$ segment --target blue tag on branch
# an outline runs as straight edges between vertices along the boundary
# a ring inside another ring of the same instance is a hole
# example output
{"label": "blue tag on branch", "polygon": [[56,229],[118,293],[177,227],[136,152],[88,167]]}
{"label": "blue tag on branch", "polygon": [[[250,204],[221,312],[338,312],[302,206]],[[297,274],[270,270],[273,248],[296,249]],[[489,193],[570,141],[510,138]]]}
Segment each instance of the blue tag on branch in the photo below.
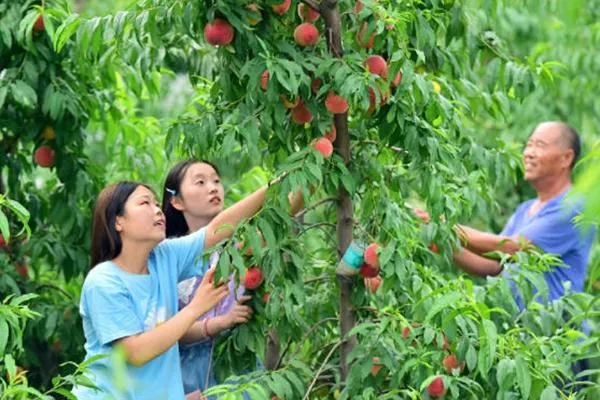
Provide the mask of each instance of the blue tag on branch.
{"label": "blue tag on branch", "polygon": [[345,263],[349,266],[356,269],[360,269],[364,262],[364,258],[363,256],[364,252],[364,248],[357,242],[353,241],[347,249],[342,258]]}

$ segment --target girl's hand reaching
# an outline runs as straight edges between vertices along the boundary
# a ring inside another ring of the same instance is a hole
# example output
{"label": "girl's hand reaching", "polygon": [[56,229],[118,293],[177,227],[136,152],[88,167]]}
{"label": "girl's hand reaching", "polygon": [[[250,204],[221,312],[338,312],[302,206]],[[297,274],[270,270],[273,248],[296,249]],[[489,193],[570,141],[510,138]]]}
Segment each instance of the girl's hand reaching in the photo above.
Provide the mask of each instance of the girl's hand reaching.
{"label": "girl's hand reaching", "polygon": [[229,294],[229,290],[226,284],[222,280],[216,287],[214,284],[214,276],[216,271],[216,267],[212,267],[206,272],[191,301],[190,304],[198,313],[198,317],[204,314],[214,307],[220,302]]}

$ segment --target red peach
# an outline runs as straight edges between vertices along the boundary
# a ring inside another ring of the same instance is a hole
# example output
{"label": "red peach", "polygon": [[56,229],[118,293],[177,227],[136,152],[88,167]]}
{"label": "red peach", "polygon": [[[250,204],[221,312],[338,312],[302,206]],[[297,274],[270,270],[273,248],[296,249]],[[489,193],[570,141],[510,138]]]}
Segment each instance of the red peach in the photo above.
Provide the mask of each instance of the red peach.
{"label": "red peach", "polygon": [[307,22],[314,22],[319,19],[320,15],[320,13],[316,10],[315,10],[311,7],[303,3],[299,3],[297,8],[297,12],[302,21]]}
{"label": "red peach", "polygon": [[292,109],[292,120],[296,123],[302,125],[306,123],[310,123],[314,117],[311,112],[301,100],[298,105]]}
{"label": "red peach", "polygon": [[337,131],[334,123],[331,128],[331,129],[325,132],[325,137],[333,143],[335,140],[337,136]]}
{"label": "red peach", "polygon": [[248,289],[252,290],[257,288],[261,285],[263,280],[262,272],[259,267],[254,266],[249,268],[248,268],[244,277],[244,286]]}
{"label": "red peach", "polygon": [[53,149],[47,145],[43,145],[36,150],[34,154],[34,160],[39,166],[47,168],[51,167],[54,163],[54,159],[55,153]]}
{"label": "red peach", "polygon": [[234,31],[230,24],[226,21],[219,18],[215,18],[212,22],[207,24],[204,29],[204,36],[206,41],[210,44],[215,46],[220,45],[226,45],[232,42],[234,35]]}
{"label": "red peach", "polygon": [[276,14],[281,15],[285,14],[289,9],[291,6],[291,0],[285,0],[281,3],[276,5],[271,6],[273,10]]}
{"label": "red peach", "polygon": [[318,41],[319,37],[319,33],[316,27],[312,23],[306,22],[296,27],[294,31],[294,38],[297,43],[304,47],[313,45]]}
{"label": "red peach", "polygon": [[269,77],[270,75],[268,70],[265,70],[261,76],[260,81],[260,85],[263,91],[266,91],[268,86]]}
{"label": "red peach", "polygon": [[441,376],[437,376],[429,385],[427,389],[428,394],[432,397],[434,398],[438,398],[444,396],[446,390],[444,386],[443,378]]}
{"label": "red peach", "polygon": [[365,65],[368,71],[377,75],[378,75],[384,79],[387,79],[388,73],[388,67],[386,62],[384,58],[378,55],[373,55],[368,57],[365,61]]}
{"label": "red peach", "polygon": [[327,96],[325,101],[325,105],[327,110],[335,114],[342,114],[348,111],[348,104],[347,100],[343,97],[335,94],[334,92],[330,91]]}
{"label": "red peach", "polygon": [[364,22],[358,32],[357,31],[356,39],[360,47],[365,48],[372,48],[374,45],[374,40],[376,35],[376,31],[375,30],[373,31],[368,39],[365,36],[368,30],[368,26],[367,22]]}
{"label": "red peach", "polygon": [[332,155],[333,151],[333,146],[331,142],[327,139],[323,137],[317,140],[316,141],[313,146],[315,150],[316,150],[321,153],[323,157],[328,158]]}
{"label": "red peach", "polygon": [[378,254],[379,246],[377,243],[372,243],[365,249],[364,256],[364,260],[366,264],[368,264],[373,267],[378,268],[379,268],[380,264],[379,263],[379,258]]}

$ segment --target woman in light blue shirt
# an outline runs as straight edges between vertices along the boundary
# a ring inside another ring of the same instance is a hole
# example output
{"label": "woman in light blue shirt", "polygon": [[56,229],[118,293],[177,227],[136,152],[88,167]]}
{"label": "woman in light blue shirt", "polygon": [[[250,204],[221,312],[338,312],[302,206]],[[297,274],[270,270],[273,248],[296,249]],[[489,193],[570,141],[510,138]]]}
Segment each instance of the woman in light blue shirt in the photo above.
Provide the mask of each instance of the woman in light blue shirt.
{"label": "woman in light blue shirt", "polygon": [[208,225],[188,236],[165,240],[165,218],[153,192],[148,186],[135,182],[120,182],[104,188],[96,202],[93,219],[92,256],[93,268],[85,279],[80,304],[85,337],[86,361],[95,356],[110,354],[117,344],[122,348],[126,362],[124,370],[113,363],[113,357],[105,357],[92,362],[86,375],[98,389],[77,386],[72,392],[80,399],[141,399],[145,400],[184,399],[180,366],[178,342],[200,316],[206,313],[228,295],[227,284],[214,285],[214,268],[207,271],[188,305],[178,311],[177,282],[202,273],[196,261],[205,248],[213,246],[230,236],[238,222],[255,214],[263,204],[267,188],[263,187],[217,215]]}

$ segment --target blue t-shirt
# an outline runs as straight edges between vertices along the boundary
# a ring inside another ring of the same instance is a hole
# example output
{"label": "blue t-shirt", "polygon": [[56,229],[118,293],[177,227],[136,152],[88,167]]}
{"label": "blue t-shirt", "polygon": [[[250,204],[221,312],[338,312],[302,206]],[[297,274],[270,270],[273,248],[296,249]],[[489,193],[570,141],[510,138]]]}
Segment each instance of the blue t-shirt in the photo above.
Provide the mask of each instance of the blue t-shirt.
{"label": "blue t-shirt", "polygon": [[[533,215],[527,213],[535,200],[528,200],[521,204],[510,218],[501,235],[506,236],[523,236],[546,253],[552,254],[560,258],[564,264],[556,266],[551,270],[543,273],[548,287],[548,302],[564,296],[563,282],[569,281],[573,292],[582,292],[587,271],[587,267],[590,250],[595,236],[595,227],[578,227],[574,218],[581,214],[583,206],[582,201],[573,201],[570,197],[566,198],[568,190],[550,200]],[[520,309],[525,307],[517,294],[516,299]]]}
{"label": "blue t-shirt", "polygon": [[[204,248],[205,238],[205,228],[184,237],[164,240],[152,250],[148,262],[149,273],[145,275],[133,274],[124,271],[110,261],[100,263],[90,271],[84,282],[80,304],[80,312],[82,316],[85,338],[86,360],[95,355],[111,353],[113,341],[119,339],[151,330],[175,315],[178,311],[177,282],[203,273],[202,263],[197,263],[197,258]],[[178,343],[174,343],[168,350],[139,368],[128,364],[125,369],[126,373],[124,388],[119,388],[114,375],[116,370],[111,364],[110,356],[93,363],[90,367],[88,375],[95,385],[102,389],[103,393],[84,387],[76,387],[73,392],[79,399],[114,399],[159,400],[184,399]]]}

